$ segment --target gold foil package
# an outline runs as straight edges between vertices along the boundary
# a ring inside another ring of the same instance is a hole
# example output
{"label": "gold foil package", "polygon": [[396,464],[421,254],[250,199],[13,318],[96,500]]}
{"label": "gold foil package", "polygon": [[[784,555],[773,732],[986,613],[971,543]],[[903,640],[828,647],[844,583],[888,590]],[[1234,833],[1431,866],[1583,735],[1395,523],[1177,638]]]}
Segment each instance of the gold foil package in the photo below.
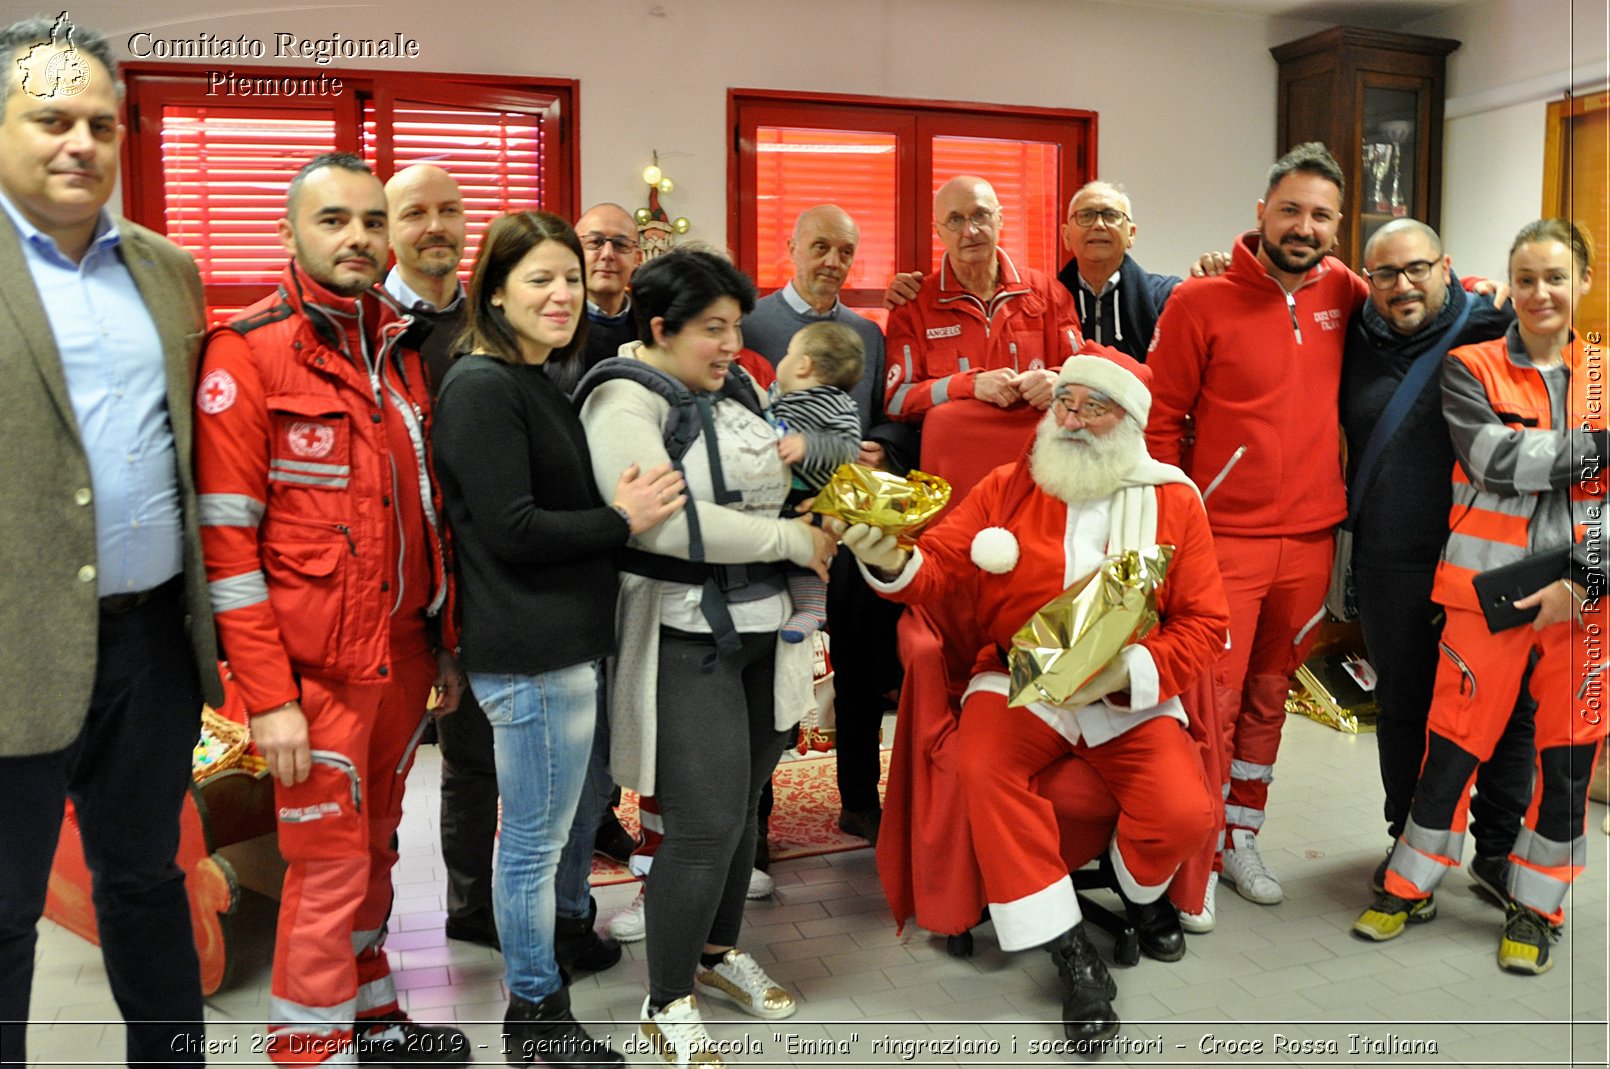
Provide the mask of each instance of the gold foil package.
{"label": "gold foil package", "polygon": [[1046,604],[1014,635],[1007,655],[1010,674],[1008,706],[1019,707],[1039,702],[1062,706],[1129,644],[1144,637],[1157,624],[1156,591],[1163,582],[1176,547],[1159,544],[1143,550],[1130,550],[1105,558],[1094,572]]}
{"label": "gold foil package", "polygon": [[902,546],[911,547],[919,531],[943,509],[950,499],[951,487],[944,479],[913,469],[904,477],[855,463],[841,465],[815,499],[812,511],[820,515],[839,518],[847,525],[864,524],[896,536]]}

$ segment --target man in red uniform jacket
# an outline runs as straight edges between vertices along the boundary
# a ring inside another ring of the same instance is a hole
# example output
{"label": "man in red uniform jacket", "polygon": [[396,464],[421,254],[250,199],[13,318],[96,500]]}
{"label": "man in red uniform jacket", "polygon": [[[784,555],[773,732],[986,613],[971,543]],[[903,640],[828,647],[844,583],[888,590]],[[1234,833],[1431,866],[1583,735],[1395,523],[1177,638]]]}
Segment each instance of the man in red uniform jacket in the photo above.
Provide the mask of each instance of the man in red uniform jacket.
{"label": "man in red uniform jacket", "polygon": [[429,391],[409,318],[381,288],[387,241],[387,202],[382,186],[361,159],[331,153],[311,160],[291,182],[279,236],[293,257],[275,294],[240,313],[207,340],[197,395],[196,464],[205,561],[220,643],[251,716],[252,735],[274,777],[280,849],[287,861],[273,969],[269,1053],[277,1065],[467,1061],[468,1043],[461,1031],[417,1027],[400,1012],[383,947],[404,784],[432,682],[443,687],[445,711],[455,706],[462,681],[439,628],[448,595],[438,497],[427,454]]}
{"label": "man in red uniform jacket", "polygon": [[[1147,365],[1154,370],[1154,404],[1146,438],[1154,457],[1183,467],[1203,492],[1231,615],[1230,642],[1214,671],[1214,689],[1231,759],[1222,873],[1244,897],[1264,905],[1279,902],[1284,893],[1256,850],[1292,673],[1305,657],[1321,618],[1332,558],[1332,530],[1346,513],[1338,427],[1338,395],[1347,321],[1368,296],[1364,281],[1331,255],[1340,222],[1343,174],[1322,144],[1298,145],[1272,167],[1265,197],[1257,206],[1258,229],[1236,242],[1229,271],[1215,278],[1190,280],[1173,293],[1158,324]],[[1185,917],[1186,930],[1208,931],[1213,925],[1212,885],[1203,914]],[[1187,419],[1194,420],[1195,445],[1186,447]]]}
{"label": "man in red uniform jacket", "polygon": [[891,311],[886,338],[886,413],[891,419],[922,424],[921,468],[950,480],[956,501],[992,468],[1017,456],[1040,415],[1050,404],[1056,369],[1082,342],[1071,295],[1056,280],[1038,271],[1018,268],[998,246],[1004,215],[992,187],[980,177],[960,176],[947,182],[934,197],[934,229],[947,249],[939,270],[924,281],[915,299]]}
{"label": "man in red uniform jacket", "polygon": [[[957,775],[965,814],[999,942],[1005,951],[1044,946],[1064,980],[1064,1032],[1094,1050],[1119,1027],[1111,1002],[1117,988],[1084,933],[1052,803],[1032,789],[1036,774],[1071,751],[1092,766],[1114,794],[1121,813],[1107,854],[1149,954],[1174,961],[1185,953],[1178,918],[1165,893],[1181,862],[1208,842],[1217,821],[1217,800],[1207,781],[1178,696],[1207,671],[1224,642],[1229,619],[1207,522],[1197,491],[1181,471],[1147,456],[1142,431],[1151,404],[1145,367],[1114,349],[1100,349],[1070,357],[1054,381],[1054,399],[1025,458],[998,468],[909,552],[875,529],[854,525],[843,536],[873,588],[896,601],[917,604],[972,583],[978,621],[989,642],[979,653],[962,704]],[[1086,577],[1110,554],[1172,544],[1173,559],[1155,598],[1161,624],[1127,647],[1065,703],[1009,707],[1006,656],[1013,635],[1045,604]]]}

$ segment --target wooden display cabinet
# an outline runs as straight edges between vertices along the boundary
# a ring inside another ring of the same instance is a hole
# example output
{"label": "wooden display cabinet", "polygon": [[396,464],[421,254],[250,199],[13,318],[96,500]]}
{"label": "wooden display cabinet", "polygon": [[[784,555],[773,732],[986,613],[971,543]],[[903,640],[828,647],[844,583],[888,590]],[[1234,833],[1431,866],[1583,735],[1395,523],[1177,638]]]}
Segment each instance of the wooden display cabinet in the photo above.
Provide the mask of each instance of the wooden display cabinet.
{"label": "wooden display cabinet", "polygon": [[1407,216],[1439,227],[1446,56],[1461,45],[1457,40],[1339,26],[1269,50],[1279,64],[1277,134],[1280,154],[1305,141],[1323,141],[1341,165],[1347,184],[1337,255],[1354,267],[1362,266],[1363,245],[1375,230],[1392,219]]}

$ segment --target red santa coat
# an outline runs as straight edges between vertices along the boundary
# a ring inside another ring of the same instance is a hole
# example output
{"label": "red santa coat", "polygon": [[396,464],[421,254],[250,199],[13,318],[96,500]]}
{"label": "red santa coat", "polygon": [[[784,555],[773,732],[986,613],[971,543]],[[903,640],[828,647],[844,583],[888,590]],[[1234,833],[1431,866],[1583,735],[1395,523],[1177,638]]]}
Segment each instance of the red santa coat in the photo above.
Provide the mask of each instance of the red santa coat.
{"label": "red santa coat", "polygon": [[[1025,460],[996,469],[919,542],[912,560],[895,584],[877,584],[884,596],[919,607],[902,626],[902,655],[908,670],[878,852],[880,876],[897,923],[913,916],[930,931],[957,933],[975,924],[986,901],[964,815],[955,803],[953,743],[962,685],[985,674],[1007,671],[1000,651],[1035,611],[1064,590],[1070,507],[1034,486]],[[1138,646],[1153,669],[1154,691],[1133,697],[1151,704],[1127,714],[1101,703],[1074,714],[1091,744],[1100,733],[1110,740],[1184,696],[1183,717],[1201,746],[1210,781],[1218,775],[1218,732],[1211,722],[1211,704],[1197,699],[1209,668],[1227,640],[1228,613],[1206,517],[1194,488],[1187,484],[1157,485],[1157,543],[1176,545],[1176,554],[1157,597],[1161,622]],[[1104,845],[1116,810],[1110,797],[1081,790],[1073,816],[1093,823],[1064,820],[1063,853],[1073,865],[1084,863]],[[1020,555],[1016,567],[1004,574],[984,573],[971,559],[972,540],[984,527],[1004,527],[1016,535]],[[1069,784],[1089,785],[1093,775],[1081,762],[1061,762],[1041,774],[1040,781],[1061,808]],[[1185,908],[1198,910],[1211,852],[1202,864],[1188,863],[1172,897]],[[948,658],[951,680],[944,682],[936,653]],[[964,669],[967,647],[976,652],[970,671]]]}

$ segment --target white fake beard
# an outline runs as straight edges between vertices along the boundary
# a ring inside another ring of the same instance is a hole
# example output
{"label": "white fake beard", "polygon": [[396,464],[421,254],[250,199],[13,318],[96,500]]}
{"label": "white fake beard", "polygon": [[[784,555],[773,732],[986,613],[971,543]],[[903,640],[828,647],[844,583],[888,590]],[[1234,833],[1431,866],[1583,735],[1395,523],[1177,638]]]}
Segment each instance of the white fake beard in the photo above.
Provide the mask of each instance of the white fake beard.
{"label": "white fake beard", "polygon": [[1109,496],[1119,489],[1141,459],[1144,451],[1144,435],[1139,425],[1127,417],[1104,435],[1095,435],[1087,428],[1067,432],[1049,413],[1040,422],[1030,459],[1031,475],[1043,490],[1068,503],[1098,500]]}

